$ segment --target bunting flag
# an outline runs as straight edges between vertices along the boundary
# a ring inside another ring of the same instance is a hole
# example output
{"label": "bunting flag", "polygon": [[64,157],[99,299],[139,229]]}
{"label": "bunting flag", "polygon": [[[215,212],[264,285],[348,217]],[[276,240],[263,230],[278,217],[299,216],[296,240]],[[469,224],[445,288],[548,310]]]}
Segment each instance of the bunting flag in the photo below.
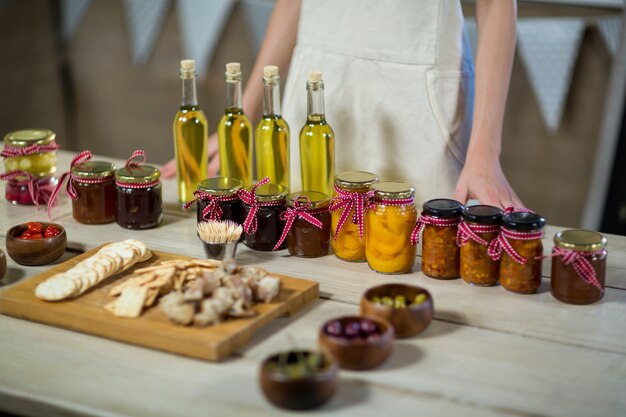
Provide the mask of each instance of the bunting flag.
{"label": "bunting flag", "polygon": [[240,3],[247,25],[252,34],[255,56],[258,52],[262,42],[273,7],[272,3],[270,2],[255,0],[241,0]]}
{"label": "bunting flag", "polygon": [[70,39],[79,25],[82,19],[92,3],[92,0],[62,0],[61,7],[62,38],[66,41]]}
{"label": "bunting flag", "polygon": [[554,132],[558,129],[564,108],[571,81],[572,75],[585,27],[584,20],[576,18],[535,18],[531,19],[520,19],[518,23],[518,49],[529,80],[535,94],[543,118],[550,132]]}
{"label": "bunting flag", "polygon": [[234,5],[234,0],[178,0],[178,8],[181,21],[183,36],[185,59],[195,59],[198,77],[202,78],[206,72],[210,57],[211,57]]}
{"label": "bunting flag", "polygon": [[622,34],[622,18],[619,16],[612,16],[610,17],[603,18],[598,21],[598,28],[602,37],[606,44],[607,48],[611,54],[611,55],[615,56],[619,47],[620,42]]}
{"label": "bunting flag", "polygon": [[134,63],[145,63],[151,55],[157,38],[161,31],[162,25],[170,4],[170,0],[124,0],[124,9],[129,30]]}

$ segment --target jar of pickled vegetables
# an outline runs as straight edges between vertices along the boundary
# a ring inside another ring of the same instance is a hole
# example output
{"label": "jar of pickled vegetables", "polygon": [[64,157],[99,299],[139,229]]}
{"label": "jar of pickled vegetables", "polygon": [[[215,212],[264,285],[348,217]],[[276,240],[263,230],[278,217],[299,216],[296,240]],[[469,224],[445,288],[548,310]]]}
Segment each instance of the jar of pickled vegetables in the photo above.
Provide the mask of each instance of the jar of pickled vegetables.
{"label": "jar of pickled vegetables", "polygon": [[365,215],[369,201],[372,197],[371,186],[379,181],[378,177],[370,172],[358,171],[347,171],[335,176],[334,193],[330,206],[331,216],[331,230],[333,237],[332,246],[336,256],[340,259],[352,262],[362,262],[366,260],[364,235],[366,222]]}
{"label": "jar of pickled vegetables", "polygon": [[115,175],[117,191],[116,212],[117,223],[122,227],[130,229],[145,229],[157,227],[163,219],[162,200],[162,186],[160,180],[160,171],[155,167],[148,165],[128,165],[118,170]]}
{"label": "jar of pickled vegetables", "polygon": [[[242,201],[244,220],[243,225],[244,237],[243,242],[252,249],[263,251],[270,251],[274,249],[282,234],[285,226],[285,220],[281,219],[281,214],[285,211],[286,199],[288,192],[287,187],[281,185],[269,183],[269,178],[266,177],[255,185],[247,187],[239,191],[239,196]],[[277,249],[284,249],[288,245],[285,240]]]}
{"label": "jar of pickled vegetables", "polygon": [[554,247],[552,253],[551,286],[552,295],[560,301],[571,304],[591,304],[601,299],[604,294],[607,252],[606,248],[607,240],[599,233],[587,230],[564,230],[556,234],[554,238]]}
{"label": "jar of pickled vegetables", "polygon": [[238,196],[238,192],[243,188],[243,182],[237,179],[226,177],[215,177],[201,181],[194,192],[194,199],[183,206],[186,210],[195,202],[197,202],[197,223],[212,220],[231,220],[239,224],[243,224],[243,210],[241,202]]}
{"label": "jar of pickled vegetables", "polygon": [[417,212],[414,205],[414,199],[415,189],[407,183],[391,181],[384,181],[373,185],[374,199],[367,213],[365,240],[366,259],[370,268],[377,272],[389,274],[399,274],[411,272],[416,256],[416,246],[411,243],[411,235],[417,219]]}
{"label": "jar of pickled vegetables", "polygon": [[488,248],[491,242],[498,237],[499,233],[502,215],[502,210],[497,207],[486,205],[474,205],[463,209],[462,218],[457,235],[457,243],[460,248],[460,275],[465,282],[477,286],[489,286],[497,284],[499,275],[499,260],[493,260],[488,253]]}
{"label": "jar of pickled vegetables", "polygon": [[114,222],[116,218],[116,202],[117,196],[115,178],[116,166],[112,163],[104,161],[88,161],[74,165],[71,169],[71,184],[75,197],[72,197],[72,211],[74,219],[80,223],[89,224],[102,224]]}
{"label": "jar of pickled vegetables", "polygon": [[459,224],[461,220],[461,214],[463,206],[460,202],[449,199],[434,199],[423,203],[423,210],[410,237],[413,244],[417,244],[419,240],[419,233],[423,228],[422,243],[422,262],[421,269],[424,274],[432,278],[441,279],[452,279],[460,277],[460,249],[457,244],[456,239]]}
{"label": "jar of pickled vegetables", "polygon": [[288,195],[286,200],[287,210],[280,215],[286,222],[285,228],[281,237],[275,248],[279,248],[284,240],[287,239],[289,253],[294,256],[303,257],[320,257],[328,254],[330,244],[331,216],[329,211],[330,197],[324,193],[311,191],[304,191]]}
{"label": "jar of pickled vegetables", "polygon": [[534,293],[539,287],[541,283],[541,274],[543,250],[542,240],[545,223],[545,219],[535,213],[518,211],[503,215],[499,237],[490,244],[489,253],[492,259],[500,259],[500,283],[502,287],[512,292],[526,294]]}

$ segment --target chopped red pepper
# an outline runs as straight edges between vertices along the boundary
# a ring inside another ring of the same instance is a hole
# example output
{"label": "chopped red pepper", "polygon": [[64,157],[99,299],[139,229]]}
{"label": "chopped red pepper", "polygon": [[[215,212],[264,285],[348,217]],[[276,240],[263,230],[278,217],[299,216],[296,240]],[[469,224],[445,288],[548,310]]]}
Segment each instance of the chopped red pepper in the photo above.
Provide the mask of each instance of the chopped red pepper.
{"label": "chopped red pepper", "polygon": [[43,237],[47,238],[59,235],[62,232],[56,227],[51,225],[46,228],[45,231],[43,235]]}
{"label": "chopped red pepper", "polygon": [[27,225],[26,226],[28,230],[29,231],[35,233],[43,233],[43,226],[41,223],[37,222],[29,222],[25,224]]}

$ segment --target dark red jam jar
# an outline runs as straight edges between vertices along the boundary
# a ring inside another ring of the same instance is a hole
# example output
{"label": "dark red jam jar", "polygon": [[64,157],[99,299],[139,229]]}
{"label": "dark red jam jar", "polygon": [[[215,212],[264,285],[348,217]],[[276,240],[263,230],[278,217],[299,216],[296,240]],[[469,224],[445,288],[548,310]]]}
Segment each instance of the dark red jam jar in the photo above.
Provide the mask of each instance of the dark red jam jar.
{"label": "dark red jam jar", "polygon": [[159,225],[163,219],[162,200],[162,186],[160,180],[160,171],[155,167],[148,165],[130,166],[119,169],[116,173],[117,200],[116,204],[117,210],[116,221],[122,227],[130,229],[144,229],[153,228]]}
{"label": "dark red jam jar", "polygon": [[[327,255],[329,251],[331,226],[331,215],[329,209],[330,197],[324,193],[312,191],[301,191],[303,192],[293,193],[288,195],[286,200],[287,204],[287,211],[283,217],[293,217],[293,222],[288,232],[287,239],[289,253],[294,256],[303,257],[319,257]],[[313,219],[317,222],[309,221]]]}
{"label": "dark red jam jar", "polygon": [[[8,180],[5,189],[5,197],[11,204],[24,205],[47,204],[49,196],[51,195],[58,182],[58,179],[54,177],[44,177],[42,178],[29,180],[28,178],[20,178]],[[30,191],[29,182],[33,181],[33,193],[37,202],[34,201]]]}
{"label": "dark red jam jar", "polygon": [[[285,212],[286,197],[288,193],[287,187],[276,184],[265,184],[257,187],[254,200],[249,203],[242,201],[244,220],[244,243],[253,250],[268,251],[273,250],[283,232],[285,225],[285,220],[281,219],[281,213]],[[276,249],[284,249],[288,245],[286,240]],[[253,191],[253,186],[249,186],[244,190],[250,193]]]}
{"label": "dark red jam jar", "polygon": [[76,193],[76,198],[72,200],[72,211],[74,219],[78,222],[86,224],[102,224],[114,222],[116,218],[116,200],[117,196],[115,178],[116,166],[110,162],[102,161],[88,161],[75,165],[71,170],[71,178],[72,186]]}
{"label": "dark red jam jar", "polygon": [[212,220],[231,220],[239,224],[243,224],[243,209],[242,204],[238,196],[238,191],[243,188],[243,183],[239,179],[224,177],[216,177],[202,180],[198,185],[195,195],[198,198],[197,203],[197,222]]}

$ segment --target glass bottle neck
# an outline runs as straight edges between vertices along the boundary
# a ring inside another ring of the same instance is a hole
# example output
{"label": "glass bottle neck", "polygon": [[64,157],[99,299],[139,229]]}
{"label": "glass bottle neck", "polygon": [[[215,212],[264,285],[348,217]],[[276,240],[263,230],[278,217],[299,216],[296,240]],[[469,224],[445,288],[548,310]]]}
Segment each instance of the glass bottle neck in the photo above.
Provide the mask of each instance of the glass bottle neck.
{"label": "glass bottle neck", "polygon": [[242,95],[241,80],[226,80],[226,87],[227,88],[226,95],[226,109],[242,109]]}
{"label": "glass bottle neck", "polygon": [[188,78],[182,78],[182,101],[181,106],[196,106],[198,105],[196,93],[196,81],[195,76]]}
{"label": "glass bottle neck", "polygon": [[324,99],[323,90],[307,90],[307,116],[309,120],[319,121],[324,119],[325,110],[324,103]]}
{"label": "glass bottle neck", "polygon": [[266,83],[264,80],[263,105],[263,115],[266,116],[272,115],[281,116],[280,90],[280,85],[277,83]]}

